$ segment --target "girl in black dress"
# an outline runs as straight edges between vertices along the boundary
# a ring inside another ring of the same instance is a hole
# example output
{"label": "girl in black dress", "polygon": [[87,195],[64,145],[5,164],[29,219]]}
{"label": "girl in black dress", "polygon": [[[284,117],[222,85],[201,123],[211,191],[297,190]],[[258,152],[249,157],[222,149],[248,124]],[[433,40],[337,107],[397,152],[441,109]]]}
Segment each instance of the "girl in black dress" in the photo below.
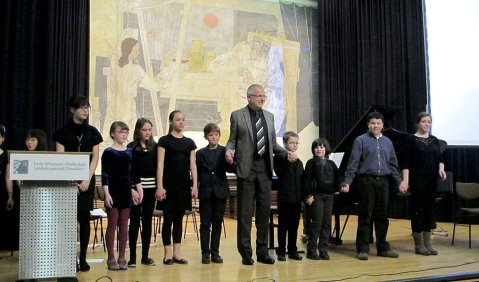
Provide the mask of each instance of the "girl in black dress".
{"label": "girl in black dress", "polygon": [[[197,170],[195,160],[195,152],[196,146],[193,140],[184,136],[182,132],[185,125],[185,119],[184,115],[181,111],[175,110],[169,114],[169,121],[170,125],[169,134],[160,138],[158,144],[157,188],[155,196],[161,209],[163,209],[164,219],[162,229],[162,237],[164,248],[164,255],[163,264],[170,265],[174,263],[183,264],[188,264],[187,260],[183,259],[180,254],[180,246],[182,234],[182,222],[185,210],[191,209],[191,197],[196,198],[198,194],[197,183]],[[171,247],[171,237],[173,237],[173,250]]]}
{"label": "girl in black dress", "polygon": [[[435,222],[434,215],[434,207],[437,190],[437,182],[438,176],[445,181],[447,177],[444,168],[444,162],[440,148],[439,141],[436,137],[430,134],[430,130],[432,122],[431,116],[426,112],[422,112],[416,115],[416,133],[409,136],[406,144],[408,153],[404,160],[403,169],[403,176],[404,182],[408,184],[411,195],[409,199],[411,223],[415,245],[415,253],[421,255],[437,255],[438,253],[431,245],[431,231],[434,227]],[[406,190],[401,191],[406,193]]]}
{"label": "girl in black dress", "polygon": [[[104,150],[101,160],[102,168],[102,184],[105,194],[105,205],[107,209],[108,220],[108,224],[106,232],[106,240],[108,255],[107,265],[109,270],[127,270],[127,265],[125,258],[125,254],[128,231],[128,222],[132,201],[136,205],[141,203],[143,196],[143,192],[139,177],[134,174],[134,169],[131,169],[133,153],[131,148],[124,145],[127,139],[129,131],[128,127],[124,122],[116,121],[110,126],[110,135],[114,142],[112,146]],[[114,246],[116,227],[119,227],[118,237],[119,243],[119,250],[118,261],[115,260],[115,253]],[[131,192],[133,183],[137,192],[133,198],[132,191]]]}
{"label": "girl in black dress", "polygon": [[78,196],[77,215],[79,226],[80,251],[78,268],[77,269],[81,271],[88,271],[90,268],[86,260],[86,253],[90,236],[90,212],[93,208],[95,181],[95,172],[99,159],[99,145],[103,140],[101,135],[96,128],[87,124],[87,120],[89,115],[90,105],[87,97],[81,96],[72,96],[67,103],[68,110],[73,114],[73,118],[69,120],[66,125],[56,131],[53,136],[53,139],[56,143],[56,152],[91,152],[89,172],[90,180],[79,181],[77,185],[79,192]]}
{"label": "girl in black dress", "polygon": [[[151,239],[152,223],[152,217],[155,204],[157,158],[157,145],[153,138],[152,131],[153,124],[149,119],[141,118],[136,121],[134,136],[134,141],[127,145],[133,150],[133,164],[132,168],[136,169],[136,174],[140,177],[144,195],[143,200],[140,204],[131,206],[130,216],[129,237],[130,259],[128,263],[129,267],[136,267],[136,247],[141,218],[141,230],[142,254],[141,263],[145,265],[153,266],[157,263],[149,256],[149,247]],[[132,189],[132,193],[134,197],[138,194],[138,190]]]}

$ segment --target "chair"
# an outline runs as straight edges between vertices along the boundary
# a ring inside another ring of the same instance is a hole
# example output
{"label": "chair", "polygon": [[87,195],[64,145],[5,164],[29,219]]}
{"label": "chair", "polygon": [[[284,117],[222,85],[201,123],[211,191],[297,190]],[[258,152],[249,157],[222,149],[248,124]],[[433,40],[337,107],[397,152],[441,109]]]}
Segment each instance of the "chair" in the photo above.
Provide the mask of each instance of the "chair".
{"label": "chair", "polygon": [[157,234],[160,234],[161,228],[161,219],[163,215],[163,211],[161,210],[157,210],[155,205],[155,208],[153,212],[153,231],[154,241],[156,244],[156,240]]}
{"label": "chair", "polygon": [[[473,207],[469,204],[472,200],[479,199],[479,183],[464,183],[456,182],[456,192],[457,198],[456,205],[457,209],[454,216],[454,224],[452,240],[452,245],[454,245],[455,236],[455,232],[458,214],[463,214],[467,215],[467,220],[469,228],[469,250],[471,247],[471,225],[470,216],[479,216],[479,207]],[[464,206],[460,205],[464,202]]]}
{"label": "chair", "polygon": [[90,219],[93,223],[94,229],[94,235],[92,249],[95,249],[95,246],[99,241],[97,236],[98,226],[100,226],[100,239],[102,243],[105,252],[106,251],[105,238],[104,234],[103,229],[102,219],[107,217],[106,213],[105,212],[102,208],[99,208],[98,201],[104,201],[105,197],[104,191],[102,186],[101,185],[101,184],[95,186],[94,195],[94,209],[91,213],[90,215]]}
{"label": "chair", "polygon": [[191,215],[193,222],[194,231],[195,231],[198,240],[199,242],[199,230],[197,221],[196,214],[199,208],[199,205],[196,204],[196,199],[195,199],[193,204],[191,210],[187,210],[185,211],[186,219],[184,231],[184,238],[186,237],[188,221],[189,216]]}

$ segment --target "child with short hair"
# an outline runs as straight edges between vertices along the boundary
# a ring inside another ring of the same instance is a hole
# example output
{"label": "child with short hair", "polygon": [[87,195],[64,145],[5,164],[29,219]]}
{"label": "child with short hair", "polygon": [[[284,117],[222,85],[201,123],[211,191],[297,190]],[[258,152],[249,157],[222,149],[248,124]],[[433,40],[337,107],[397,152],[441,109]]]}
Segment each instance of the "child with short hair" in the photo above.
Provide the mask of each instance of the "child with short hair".
{"label": "child with short hair", "polygon": [[223,259],[219,254],[219,250],[221,234],[221,229],[226,206],[226,202],[229,192],[229,187],[226,172],[233,172],[234,166],[227,163],[224,157],[226,152],[225,147],[218,144],[221,134],[220,128],[215,123],[208,123],[204,128],[204,136],[208,141],[208,146],[197,151],[196,156],[196,164],[198,172],[198,195],[200,202],[199,208],[200,212],[200,236],[201,240],[202,264],[209,264],[210,262],[219,263],[223,263]]}
{"label": "child with short hair", "polygon": [[[127,263],[125,259],[125,253],[128,236],[128,222],[132,202],[137,204],[142,202],[143,194],[140,177],[134,174],[135,169],[131,169],[133,154],[133,149],[129,147],[125,146],[129,132],[129,127],[123,122],[117,121],[112,123],[110,130],[110,136],[114,142],[112,146],[105,149],[101,158],[102,170],[102,184],[105,194],[105,205],[107,209],[108,220],[108,224],[106,232],[106,240],[108,255],[107,265],[109,270],[127,270]],[[119,246],[119,251],[118,260],[115,260],[114,245],[115,234],[117,225],[119,228],[118,236]],[[132,183],[138,193],[134,198],[132,195]]]}
{"label": "child with short hair", "polygon": [[[312,142],[311,150],[314,157],[307,161],[304,174],[303,191],[306,207],[312,219],[310,224],[307,247],[307,258],[314,260],[329,260],[328,247],[328,243],[331,231],[331,220],[332,214],[334,193],[340,190],[340,172],[336,165],[333,161],[328,159],[331,152],[331,148],[328,142],[325,138],[318,138]],[[317,251],[319,248],[319,256]]]}
{"label": "child with short hair", "polygon": [[[298,253],[296,244],[298,233],[298,228],[300,219],[302,196],[301,181],[304,170],[303,164],[299,158],[295,162],[291,162],[283,157],[275,155],[273,160],[275,173],[278,177],[278,248],[275,250],[279,261],[286,261],[286,239],[288,236],[288,258],[295,260],[300,260],[303,258]],[[284,134],[283,139],[284,145],[287,150],[291,152],[296,152],[299,144],[299,136],[291,130]]]}

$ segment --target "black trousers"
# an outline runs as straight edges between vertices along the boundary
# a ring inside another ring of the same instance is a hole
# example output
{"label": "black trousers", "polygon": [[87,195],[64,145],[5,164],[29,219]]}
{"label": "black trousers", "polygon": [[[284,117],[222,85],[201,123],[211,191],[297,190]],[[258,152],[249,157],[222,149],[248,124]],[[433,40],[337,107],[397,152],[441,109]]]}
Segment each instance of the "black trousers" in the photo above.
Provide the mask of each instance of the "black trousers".
{"label": "black trousers", "polygon": [[171,240],[173,237],[173,244],[177,244],[181,243],[182,235],[182,228],[183,218],[186,210],[174,209],[163,209],[163,215],[164,219],[162,227],[162,236],[163,246],[167,246],[171,245]]}
{"label": "black trousers", "polygon": [[141,225],[142,229],[141,233],[142,251],[142,259],[147,259],[149,255],[149,249],[151,240],[152,226],[152,218],[153,212],[155,205],[155,195],[156,189],[143,189],[144,193],[143,202],[139,205],[132,205],[130,213],[129,236],[130,260],[136,261],[136,251],[138,235],[141,221]]}
{"label": "black trousers", "polygon": [[311,221],[309,229],[308,241],[307,248],[308,253],[316,253],[316,250],[323,251],[328,251],[328,246],[329,238],[331,234],[331,221],[333,205],[334,196],[325,194],[313,194],[314,200],[311,206],[306,206],[311,217]]}
{"label": "black trousers", "polygon": [[276,250],[276,254],[284,254],[286,251],[286,241],[288,242],[287,246],[288,250],[288,254],[297,254],[297,247],[296,243],[298,234],[298,229],[300,217],[301,209],[301,203],[292,203],[278,202],[278,247]]}
{"label": "black trousers", "polygon": [[90,222],[90,211],[88,210],[78,210],[77,213],[77,219],[79,227],[79,231],[80,251],[79,258],[80,262],[85,262],[86,260],[86,254],[88,246],[90,235],[90,229],[91,231]]}
{"label": "black trousers", "polygon": [[252,168],[248,177],[237,179],[238,212],[237,231],[237,248],[240,254],[244,258],[252,257],[251,236],[252,218],[255,217],[255,225],[257,230],[256,237],[256,255],[260,257],[268,255],[268,235],[269,217],[271,205],[271,177],[268,172],[267,162],[264,160],[253,161]]}
{"label": "black trousers", "polygon": [[382,177],[368,176],[359,176],[357,181],[358,195],[358,225],[356,239],[356,246],[357,252],[364,252],[369,253],[369,244],[371,229],[370,223],[373,221],[376,235],[376,247],[378,252],[389,250],[389,245],[386,240],[389,223],[387,216],[388,201],[389,195],[389,180],[387,176]]}
{"label": "black trousers", "polygon": [[410,175],[410,189],[411,195],[409,198],[409,206],[412,231],[417,233],[425,231],[428,232],[432,229],[434,229],[435,222],[434,215],[434,209],[437,192],[437,175],[419,175],[421,176]]}
{"label": "black trousers", "polygon": [[200,234],[201,250],[202,254],[208,254],[219,255],[219,250],[223,218],[225,212],[226,206],[226,199],[221,199],[217,198],[213,193],[208,199],[200,199],[199,203],[200,221]]}

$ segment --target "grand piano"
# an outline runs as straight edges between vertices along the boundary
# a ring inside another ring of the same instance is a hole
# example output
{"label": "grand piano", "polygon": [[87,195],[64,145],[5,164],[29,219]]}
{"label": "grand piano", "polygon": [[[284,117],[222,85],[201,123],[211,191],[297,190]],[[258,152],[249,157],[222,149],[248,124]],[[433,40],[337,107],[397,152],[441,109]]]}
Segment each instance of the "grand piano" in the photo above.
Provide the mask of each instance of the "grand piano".
{"label": "grand piano", "polygon": [[[401,110],[401,107],[395,106],[372,105],[360,118],[346,135],[333,150],[333,152],[345,152],[339,168],[343,175],[346,170],[354,141],[357,137],[368,131],[367,122],[367,116],[372,112],[377,111],[383,114],[385,120],[384,125],[383,134],[389,138],[390,138],[393,143],[399,163],[400,165],[405,153],[404,146],[408,133],[399,131],[391,127],[390,122],[393,117]],[[333,211],[335,223],[331,242],[337,245],[341,245],[342,241],[341,238],[349,218],[349,214],[355,209],[356,197],[355,181],[353,181],[349,193],[341,193],[335,196]],[[341,229],[340,218],[340,214],[348,214]],[[389,186],[393,189],[397,189],[392,185]],[[390,193],[390,195],[396,195],[396,193]]]}

